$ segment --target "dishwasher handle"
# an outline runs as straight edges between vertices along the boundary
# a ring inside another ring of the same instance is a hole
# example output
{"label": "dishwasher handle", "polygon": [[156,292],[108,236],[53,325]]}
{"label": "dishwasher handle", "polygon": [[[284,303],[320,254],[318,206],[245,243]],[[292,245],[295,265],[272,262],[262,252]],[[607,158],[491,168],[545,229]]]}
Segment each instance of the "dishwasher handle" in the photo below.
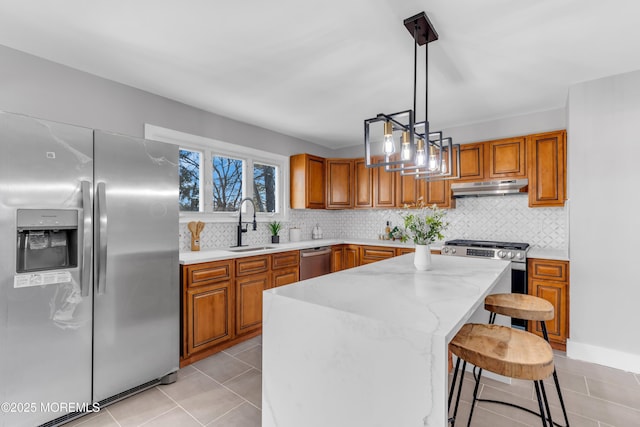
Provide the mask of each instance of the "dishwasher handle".
{"label": "dishwasher handle", "polygon": [[325,255],[332,253],[330,248],[322,248],[324,249],[312,250],[301,250],[300,252],[300,256],[304,258],[307,257],[311,257]]}

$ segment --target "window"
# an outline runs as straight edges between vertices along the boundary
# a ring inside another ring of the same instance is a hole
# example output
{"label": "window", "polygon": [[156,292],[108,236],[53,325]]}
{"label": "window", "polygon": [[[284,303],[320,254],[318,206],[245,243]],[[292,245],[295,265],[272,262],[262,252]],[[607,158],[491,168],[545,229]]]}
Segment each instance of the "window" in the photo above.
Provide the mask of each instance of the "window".
{"label": "window", "polygon": [[258,212],[276,212],[277,200],[276,181],[277,168],[276,166],[257,163],[254,163],[253,174],[253,190],[254,194],[253,198]]}
{"label": "window", "polygon": [[180,211],[198,212],[200,205],[200,164],[202,156],[201,152],[182,149],[179,152],[179,176],[180,182],[179,195]]}
{"label": "window", "polygon": [[[182,222],[192,221],[195,215],[210,222],[228,222],[237,221],[237,212],[242,198],[251,197],[255,203],[258,222],[288,220],[289,166],[288,157],[184,133],[146,124],[145,129],[145,138],[172,143],[179,146],[179,200]],[[251,209],[248,204],[242,204],[243,211]]]}
{"label": "window", "polygon": [[243,160],[214,155],[212,161],[213,177],[213,211],[237,211],[239,204],[243,197]]}

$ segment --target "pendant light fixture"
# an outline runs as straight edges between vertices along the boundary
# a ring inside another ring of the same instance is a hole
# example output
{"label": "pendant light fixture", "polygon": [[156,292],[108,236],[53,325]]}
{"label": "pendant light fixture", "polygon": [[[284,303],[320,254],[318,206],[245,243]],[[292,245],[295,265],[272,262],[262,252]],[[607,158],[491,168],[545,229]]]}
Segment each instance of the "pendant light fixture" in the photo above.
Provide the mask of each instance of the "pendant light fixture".
{"label": "pendant light fixture", "polygon": [[[404,25],[414,38],[414,68],[413,109],[390,114],[380,113],[376,117],[364,120],[365,162],[367,167],[383,167],[389,172],[399,171],[403,175],[412,175],[419,179],[435,180],[454,179],[459,169],[459,145],[454,145],[451,138],[442,138],[442,132],[431,132],[429,128],[428,115],[428,43],[438,39],[438,35],[425,13],[423,12],[404,20]],[[425,46],[425,121],[416,122],[417,52],[418,46]],[[399,137],[400,143],[396,143]]]}

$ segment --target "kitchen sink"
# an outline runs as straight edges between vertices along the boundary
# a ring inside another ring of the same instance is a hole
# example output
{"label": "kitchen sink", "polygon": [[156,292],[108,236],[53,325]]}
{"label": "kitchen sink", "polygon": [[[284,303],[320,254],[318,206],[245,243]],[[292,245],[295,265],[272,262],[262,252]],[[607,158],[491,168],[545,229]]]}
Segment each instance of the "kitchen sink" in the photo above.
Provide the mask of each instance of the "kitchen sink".
{"label": "kitchen sink", "polygon": [[235,252],[248,252],[261,251],[266,250],[273,249],[276,247],[270,246],[264,246],[260,247],[240,247],[232,248],[228,249],[228,251]]}

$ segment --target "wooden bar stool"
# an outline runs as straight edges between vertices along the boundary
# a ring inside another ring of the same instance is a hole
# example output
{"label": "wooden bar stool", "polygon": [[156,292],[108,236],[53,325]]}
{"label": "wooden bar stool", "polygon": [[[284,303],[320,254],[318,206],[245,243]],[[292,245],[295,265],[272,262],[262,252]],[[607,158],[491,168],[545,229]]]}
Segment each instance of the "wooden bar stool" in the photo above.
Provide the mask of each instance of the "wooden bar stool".
{"label": "wooden bar stool", "polygon": [[533,334],[523,331],[499,325],[477,324],[470,323],[464,325],[448,346],[458,358],[449,397],[449,406],[456,383],[456,379],[461,359],[463,363],[453,417],[449,421],[452,427],[456,425],[455,424],[467,361],[480,369],[475,377],[475,384],[472,404],[467,426],[470,427],[477,396],[478,389],[483,369],[511,378],[530,380],[534,381],[541,419],[543,427],[547,427],[547,419],[553,425],[543,381],[553,373],[554,367],[552,350],[548,342]]}
{"label": "wooden bar stool", "polygon": [[[544,339],[549,343],[549,339],[546,326],[546,321],[554,319],[554,308],[552,304],[543,298],[525,294],[503,293],[505,294],[494,294],[490,295],[485,298],[485,309],[491,313],[489,323],[494,324],[497,313],[503,315],[513,318],[532,321],[537,321],[540,323]],[[554,367],[553,376],[556,389],[563,413],[566,427],[570,427],[568,418],[556,370]],[[482,401],[506,404],[503,402],[490,400],[478,399]],[[529,412],[533,412],[526,408],[509,404]]]}

